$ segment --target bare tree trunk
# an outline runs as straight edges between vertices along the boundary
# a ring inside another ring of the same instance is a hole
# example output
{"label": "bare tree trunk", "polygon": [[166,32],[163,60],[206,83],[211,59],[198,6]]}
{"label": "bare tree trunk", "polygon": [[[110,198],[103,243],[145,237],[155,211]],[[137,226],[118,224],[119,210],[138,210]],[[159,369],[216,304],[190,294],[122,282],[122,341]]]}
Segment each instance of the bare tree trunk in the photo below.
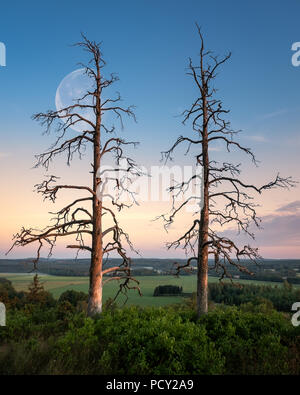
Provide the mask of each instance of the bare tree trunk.
{"label": "bare tree trunk", "polygon": [[102,270],[103,254],[102,231],[102,221],[101,217],[102,213],[102,204],[95,196],[93,204],[94,220],[93,224],[94,228],[93,236],[91,261],[90,272],[89,299],[88,306],[88,315],[91,316],[102,312],[102,291],[103,287]]}
{"label": "bare tree trunk", "polygon": [[199,243],[198,256],[198,260],[197,264],[198,268],[197,273],[197,316],[199,317],[204,314],[208,312],[208,247],[207,240],[208,238],[206,229],[208,229],[208,205],[206,204],[203,208],[201,212]]}
{"label": "bare tree trunk", "polygon": [[89,300],[88,305],[88,315],[91,316],[102,312],[103,275],[102,273],[103,257],[103,246],[102,223],[102,201],[99,200],[97,196],[97,189],[101,181],[97,176],[97,172],[100,167],[101,157],[101,134],[100,130],[101,126],[101,104],[100,97],[101,93],[100,78],[100,68],[97,63],[97,82],[96,105],[96,124],[94,142],[94,152],[93,175],[93,189],[94,193],[93,200],[93,225],[92,250],[90,272]]}
{"label": "bare tree trunk", "polygon": [[203,142],[202,145],[204,173],[204,184],[202,192],[204,194],[203,199],[203,207],[201,211],[200,224],[199,228],[198,255],[197,264],[198,268],[197,273],[197,317],[207,313],[208,309],[208,245],[209,211],[209,164],[208,149],[207,110],[206,90],[202,95],[203,109],[203,131],[202,138]]}

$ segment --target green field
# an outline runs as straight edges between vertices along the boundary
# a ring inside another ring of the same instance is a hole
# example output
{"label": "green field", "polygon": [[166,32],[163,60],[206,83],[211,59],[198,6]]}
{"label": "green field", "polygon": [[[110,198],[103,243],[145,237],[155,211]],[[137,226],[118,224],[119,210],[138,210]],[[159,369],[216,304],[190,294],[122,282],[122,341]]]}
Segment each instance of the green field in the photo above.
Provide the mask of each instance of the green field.
{"label": "green field", "polygon": [[[152,306],[160,306],[182,302],[183,298],[173,296],[157,297],[153,297],[153,293],[156,286],[161,285],[174,285],[183,286],[183,293],[190,293],[196,291],[196,276],[182,276],[178,278],[171,276],[142,276],[136,278],[140,283],[140,287],[143,295],[141,298],[136,290],[131,290],[128,294],[128,298],[127,305]],[[65,291],[71,289],[78,291],[88,292],[88,277],[66,277],[60,276],[42,275],[41,278],[45,289],[52,293],[56,299]],[[33,274],[12,274],[0,273],[0,277],[4,277],[10,280],[17,291],[26,291],[33,277]],[[115,282],[110,282],[104,286],[104,301],[110,297],[114,297],[119,285]],[[275,283],[250,280],[240,280],[240,284],[279,285],[279,283]],[[122,304],[125,300],[123,296],[118,297],[118,304]],[[219,280],[214,277],[209,277],[209,282],[216,282]]]}

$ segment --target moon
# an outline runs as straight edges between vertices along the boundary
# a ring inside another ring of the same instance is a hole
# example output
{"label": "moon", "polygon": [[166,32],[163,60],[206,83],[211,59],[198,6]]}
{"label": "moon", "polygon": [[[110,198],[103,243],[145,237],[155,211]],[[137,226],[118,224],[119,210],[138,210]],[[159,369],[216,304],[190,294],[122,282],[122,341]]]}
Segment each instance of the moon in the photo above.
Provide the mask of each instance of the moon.
{"label": "moon", "polygon": [[[74,71],[65,76],[59,85],[56,91],[55,104],[57,111],[59,111],[69,106],[76,104],[78,99],[81,99],[88,91],[92,92],[94,89],[94,82],[92,78],[85,74],[85,69],[81,68]],[[74,112],[78,113],[81,116],[91,121],[94,121],[95,117],[93,109],[89,108],[77,108]],[[85,130],[92,130],[92,127],[88,123],[83,121],[80,121],[70,127],[77,132],[81,132]],[[90,95],[80,101],[80,104],[89,105],[93,105],[93,99]],[[65,118],[62,118],[63,123]]]}

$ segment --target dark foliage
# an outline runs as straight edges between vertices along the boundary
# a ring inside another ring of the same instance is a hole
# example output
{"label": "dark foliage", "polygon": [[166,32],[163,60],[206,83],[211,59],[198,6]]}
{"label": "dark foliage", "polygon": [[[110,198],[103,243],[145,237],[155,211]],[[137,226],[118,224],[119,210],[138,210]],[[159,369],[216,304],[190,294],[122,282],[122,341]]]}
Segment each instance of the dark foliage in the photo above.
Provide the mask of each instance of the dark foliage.
{"label": "dark foliage", "polygon": [[166,296],[181,295],[183,290],[182,287],[177,286],[173,285],[160,285],[155,288],[153,296]]}
{"label": "dark foliage", "polygon": [[278,287],[255,285],[244,285],[240,287],[229,284],[209,284],[209,295],[211,300],[217,303],[223,303],[229,305],[240,305],[249,302],[259,305],[262,300],[267,300],[271,302],[275,309],[279,311],[290,312],[292,304],[296,301],[300,301],[300,289],[293,289],[292,285],[287,282],[285,282],[283,287]]}
{"label": "dark foliage", "polygon": [[61,303],[66,301],[70,303],[72,306],[76,307],[78,303],[78,302],[85,301],[87,302],[88,298],[88,296],[87,294],[83,292],[79,292],[74,290],[67,290],[60,295],[58,302]]}

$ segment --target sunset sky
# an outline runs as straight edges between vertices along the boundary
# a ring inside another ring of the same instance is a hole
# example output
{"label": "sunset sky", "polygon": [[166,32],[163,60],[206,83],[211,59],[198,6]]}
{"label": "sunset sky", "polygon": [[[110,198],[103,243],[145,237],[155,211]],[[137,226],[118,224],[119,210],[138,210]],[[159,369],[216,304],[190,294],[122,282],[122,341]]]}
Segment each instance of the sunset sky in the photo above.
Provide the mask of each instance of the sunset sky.
{"label": "sunset sky", "polygon": [[[65,76],[79,68],[78,63],[87,61],[86,54],[71,45],[80,40],[80,33],[84,32],[89,39],[103,42],[102,48],[107,65],[104,72],[117,72],[121,80],[115,86],[115,91],[120,91],[126,105],[136,105],[137,123],[127,121],[121,134],[129,140],[139,140],[141,145],[131,153],[138,163],[147,168],[162,165],[160,152],[169,148],[180,134],[190,134],[190,125],[182,126],[179,114],[191,104],[197,92],[186,72],[189,56],[197,62],[199,45],[195,22],[201,26],[208,48],[221,55],[232,52],[232,57],[221,70],[216,81],[218,96],[231,111],[228,117],[234,130],[243,129],[238,141],[246,146],[252,147],[260,163],[257,169],[248,158],[233,150],[229,155],[220,143],[211,152],[211,158],[220,161],[232,161],[243,165],[242,179],[260,185],[271,180],[278,172],[299,181],[300,121],[300,68],[292,65],[292,44],[300,41],[299,21],[300,3],[296,0],[239,2],[235,0],[209,2],[200,0],[124,1],[105,2],[101,0],[85,2],[74,1],[51,1],[47,5],[31,1],[0,4],[0,41],[5,44],[7,52],[6,67],[0,67],[0,130],[1,136],[0,159],[1,184],[0,207],[0,258],[4,258],[12,237],[23,226],[42,227],[47,225],[53,207],[34,192],[34,185],[43,180],[46,173],[45,169],[31,169],[35,163],[34,155],[48,149],[55,136],[42,136],[43,128],[31,119],[32,114],[55,108],[56,89]],[[256,231],[256,239],[252,244],[259,247],[264,258],[300,258],[300,185],[290,191],[279,190],[267,192],[256,201],[262,206],[257,210],[263,219],[262,229]],[[164,245],[188,226],[187,216],[181,217],[169,233],[165,232],[162,222],[152,220],[170,208],[169,202],[143,202],[121,214],[121,222],[143,257],[184,257],[180,250],[167,251]],[[70,184],[90,184],[90,160],[88,151],[86,156],[67,167],[63,156],[49,170],[49,174],[55,174]],[[29,257],[35,254],[34,246],[16,249],[7,257],[12,258]],[[74,251],[67,250],[59,243],[53,257],[74,257]],[[192,164],[192,158],[184,157],[179,149],[174,164]],[[62,194],[55,206],[56,210],[75,195]],[[245,236],[240,236],[241,243],[246,242]],[[229,233],[236,235],[235,230],[229,229]]]}

